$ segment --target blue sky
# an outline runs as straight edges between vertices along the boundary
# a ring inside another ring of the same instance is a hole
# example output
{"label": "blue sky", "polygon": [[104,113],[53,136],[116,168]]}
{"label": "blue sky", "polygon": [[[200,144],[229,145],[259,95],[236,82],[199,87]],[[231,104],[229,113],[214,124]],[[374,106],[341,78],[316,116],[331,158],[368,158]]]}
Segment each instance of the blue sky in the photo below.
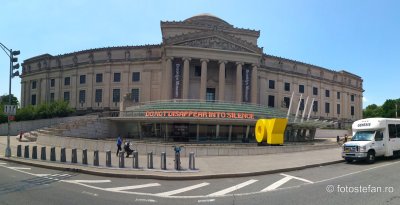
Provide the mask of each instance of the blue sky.
{"label": "blue sky", "polygon": [[[0,41],[8,47],[21,50],[20,61],[46,53],[56,55],[93,48],[113,46],[153,44],[161,43],[160,20],[181,21],[199,13],[210,13],[240,28],[249,28],[262,31],[258,43],[263,48],[265,53],[316,65],[334,70],[345,70],[361,76],[364,81],[364,106],[374,103],[380,105],[387,99],[395,99],[400,98],[399,92],[400,60],[400,1],[392,0],[373,1],[369,0],[282,0],[271,1],[267,0],[254,1],[204,0],[160,1],[144,0],[140,1],[130,0],[64,0],[1,0],[0,25]],[[9,61],[4,52],[0,50],[0,95],[8,93]],[[19,99],[20,93],[20,78],[14,78],[12,91]]]}

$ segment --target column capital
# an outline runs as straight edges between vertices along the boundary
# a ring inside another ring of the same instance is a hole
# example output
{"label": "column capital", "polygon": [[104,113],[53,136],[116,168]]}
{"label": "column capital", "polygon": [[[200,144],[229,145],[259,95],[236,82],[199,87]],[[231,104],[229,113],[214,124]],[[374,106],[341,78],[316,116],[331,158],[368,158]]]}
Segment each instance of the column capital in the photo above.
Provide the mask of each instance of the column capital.
{"label": "column capital", "polygon": [[244,62],[236,62],[236,65],[240,65],[243,66],[244,64]]}
{"label": "column capital", "polygon": [[189,57],[182,57],[183,62],[184,61],[188,60],[186,61],[191,61],[191,58]]}
{"label": "column capital", "polygon": [[175,57],[166,57],[167,62],[168,60],[172,61],[174,58]]}
{"label": "column capital", "polygon": [[252,67],[259,67],[259,65],[257,64],[252,64]]}
{"label": "column capital", "polygon": [[205,59],[203,58],[199,60],[202,62],[204,62],[208,63],[209,61],[209,59]]}
{"label": "column capital", "polygon": [[218,63],[221,64],[227,64],[228,61],[224,60],[219,60]]}

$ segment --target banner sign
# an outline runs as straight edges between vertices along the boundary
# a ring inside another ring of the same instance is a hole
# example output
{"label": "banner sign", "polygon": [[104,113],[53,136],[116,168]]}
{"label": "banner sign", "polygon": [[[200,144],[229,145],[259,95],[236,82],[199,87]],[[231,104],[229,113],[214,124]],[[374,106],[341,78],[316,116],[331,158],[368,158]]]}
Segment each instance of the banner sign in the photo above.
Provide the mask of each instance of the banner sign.
{"label": "banner sign", "polygon": [[251,69],[249,64],[245,64],[243,69],[242,72],[242,101],[245,102],[250,102],[251,98],[250,96],[251,92]]}
{"label": "banner sign", "polygon": [[173,111],[169,110],[167,111],[146,111],[145,113],[145,117],[164,117],[169,118],[167,117],[192,118],[203,118],[222,119],[255,119],[254,117],[254,113],[236,112],[226,112],[216,111],[218,112],[210,111]]}
{"label": "banner sign", "polygon": [[173,92],[172,94],[172,98],[177,99],[182,98],[182,94],[181,96],[182,90],[182,80],[183,80],[182,76],[183,64],[181,59],[175,59],[173,60],[172,79],[172,88]]}

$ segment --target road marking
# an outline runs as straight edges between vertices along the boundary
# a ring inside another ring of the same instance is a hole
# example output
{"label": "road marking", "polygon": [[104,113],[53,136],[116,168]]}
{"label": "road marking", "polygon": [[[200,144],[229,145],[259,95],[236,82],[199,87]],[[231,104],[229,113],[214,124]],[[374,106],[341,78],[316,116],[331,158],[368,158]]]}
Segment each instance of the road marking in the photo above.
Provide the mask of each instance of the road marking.
{"label": "road marking", "polygon": [[281,173],[280,175],[287,176],[285,177],[290,177],[294,179],[295,179],[309,183],[315,183],[311,181],[303,178],[298,177],[285,174]]}
{"label": "road marking", "polygon": [[291,177],[287,176],[274,183],[265,188],[266,189],[261,190],[261,192],[265,191],[269,191],[274,190],[281,186],[287,182],[292,179]]}
{"label": "road marking", "polygon": [[254,183],[258,181],[259,180],[250,179],[252,180],[249,180],[240,184],[236,185],[220,191],[207,195],[210,196],[219,196],[224,195],[226,194],[242,188],[249,185]]}
{"label": "road marking", "polygon": [[265,188],[266,189],[261,190],[261,192],[267,191],[271,191],[276,189],[278,188],[292,179],[296,179],[305,182],[310,183],[312,184],[313,182],[309,180],[302,178],[285,174],[284,175],[283,173],[279,175],[285,176],[285,177],[274,183]]}
{"label": "road marking", "polygon": [[198,200],[198,203],[210,203],[215,201],[215,199],[206,199],[202,200]]}
{"label": "road marking", "polygon": [[98,194],[84,191],[82,191],[82,194],[85,194],[97,197],[98,195]]}
{"label": "road marking", "polygon": [[8,167],[9,169],[20,170],[31,170],[31,168],[25,167]]}
{"label": "road marking", "polygon": [[0,163],[0,165],[6,165],[8,163]]}
{"label": "road marking", "polygon": [[72,183],[79,183],[77,184],[84,183],[104,183],[111,182],[111,180],[62,180],[63,182]]}
{"label": "road marking", "polygon": [[187,187],[186,187],[179,189],[166,192],[164,192],[156,194],[158,196],[169,196],[177,194],[188,191],[199,188],[205,186],[209,185],[209,183],[205,182],[203,183],[202,183],[195,185]]}
{"label": "road marking", "polygon": [[52,174],[49,176],[61,176],[59,177],[68,176],[72,176],[68,174]]}
{"label": "road marking", "polygon": [[107,188],[104,190],[111,191],[119,191],[128,190],[144,188],[149,187],[160,186],[160,184],[158,183],[148,183],[150,184],[137,185],[131,186],[117,187],[111,188]]}
{"label": "road marking", "polygon": [[41,177],[45,177],[51,175],[49,174],[33,174],[34,176]]}
{"label": "road marking", "polygon": [[146,202],[153,203],[157,203],[157,201],[153,199],[135,199],[135,202]]}

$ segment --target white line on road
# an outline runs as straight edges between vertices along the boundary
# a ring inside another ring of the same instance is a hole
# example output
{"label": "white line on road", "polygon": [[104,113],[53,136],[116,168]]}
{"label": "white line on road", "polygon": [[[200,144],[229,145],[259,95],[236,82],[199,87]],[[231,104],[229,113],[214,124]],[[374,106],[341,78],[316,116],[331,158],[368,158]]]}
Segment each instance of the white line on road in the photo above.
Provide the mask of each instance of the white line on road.
{"label": "white line on road", "polygon": [[6,165],[8,163],[0,163],[0,165]]}
{"label": "white line on road", "polygon": [[68,174],[51,174],[51,176],[62,176],[60,177],[67,176],[72,176]]}
{"label": "white line on road", "polygon": [[232,192],[239,189],[254,183],[258,181],[259,180],[250,179],[252,180],[249,180],[240,184],[236,185],[220,191],[207,195],[210,196],[219,196],[224,195],[228,193]]}
{"label": "white line on road", "polygon": [[25,167],[8,167],[9,169],[20,170],[31,170],[31,168]]}
{"label": "white line on road", "polygon": [[209,183],[205,182],[203,183],[202,183],[195,185],[179,189],[166,192],[164,192],[156,194],[158,196],[169,196],[177,194],[188,191],[199,188],[205,186],[209,185]]}
{"label": "white line on road", "polygon": [[51,174],[33,174],[34,176],[43,177],[49,176]]}
{"label": "white line on road", "polygon": [[150,184],[135,185],[131,186],[117,187],[109,188],[105,188],[105,190],[110,191],[119,191],[128,190],[144,188],[149,187],[160,186],[160,184],[158,183],[148,183]]}
{"label": "white line on road", "polygon": [[82,194],[85,194],[97,197],[98,195],[98,194],[84,191],[82,191]]}
{"label": "white line on road", "polygon": [[312,181],[302,178],[298,177],[285,174],[281,173],[280,175],[287,176],[285,177],[290,177],[294,179],[295,179],[309,183],[314,183]]}
{"label": "white line on road", "polygon": [[146,202],[153,203],[157,203],[157,201],[153,199],[136,199],[135,202]]}
{"label": "white line on road", "polygon": [[104,183],[111,182],[111,180],[62,180],[63,182],[72,183],[79,183],[77,184],[82,183]]}
{"label": "white line on road", "polygon": [[287,176],[274,183],[265,188],[266,189],[261,190],[261,192],[265,191],[269,191],[274,190],[281,186],[287,182],[292,179],[291,177]]}
{"label": "white line on road", "polygon": [[215,201],[215,199],[206,199],[202,200],[198,200],[198,203],[210,203]]}

